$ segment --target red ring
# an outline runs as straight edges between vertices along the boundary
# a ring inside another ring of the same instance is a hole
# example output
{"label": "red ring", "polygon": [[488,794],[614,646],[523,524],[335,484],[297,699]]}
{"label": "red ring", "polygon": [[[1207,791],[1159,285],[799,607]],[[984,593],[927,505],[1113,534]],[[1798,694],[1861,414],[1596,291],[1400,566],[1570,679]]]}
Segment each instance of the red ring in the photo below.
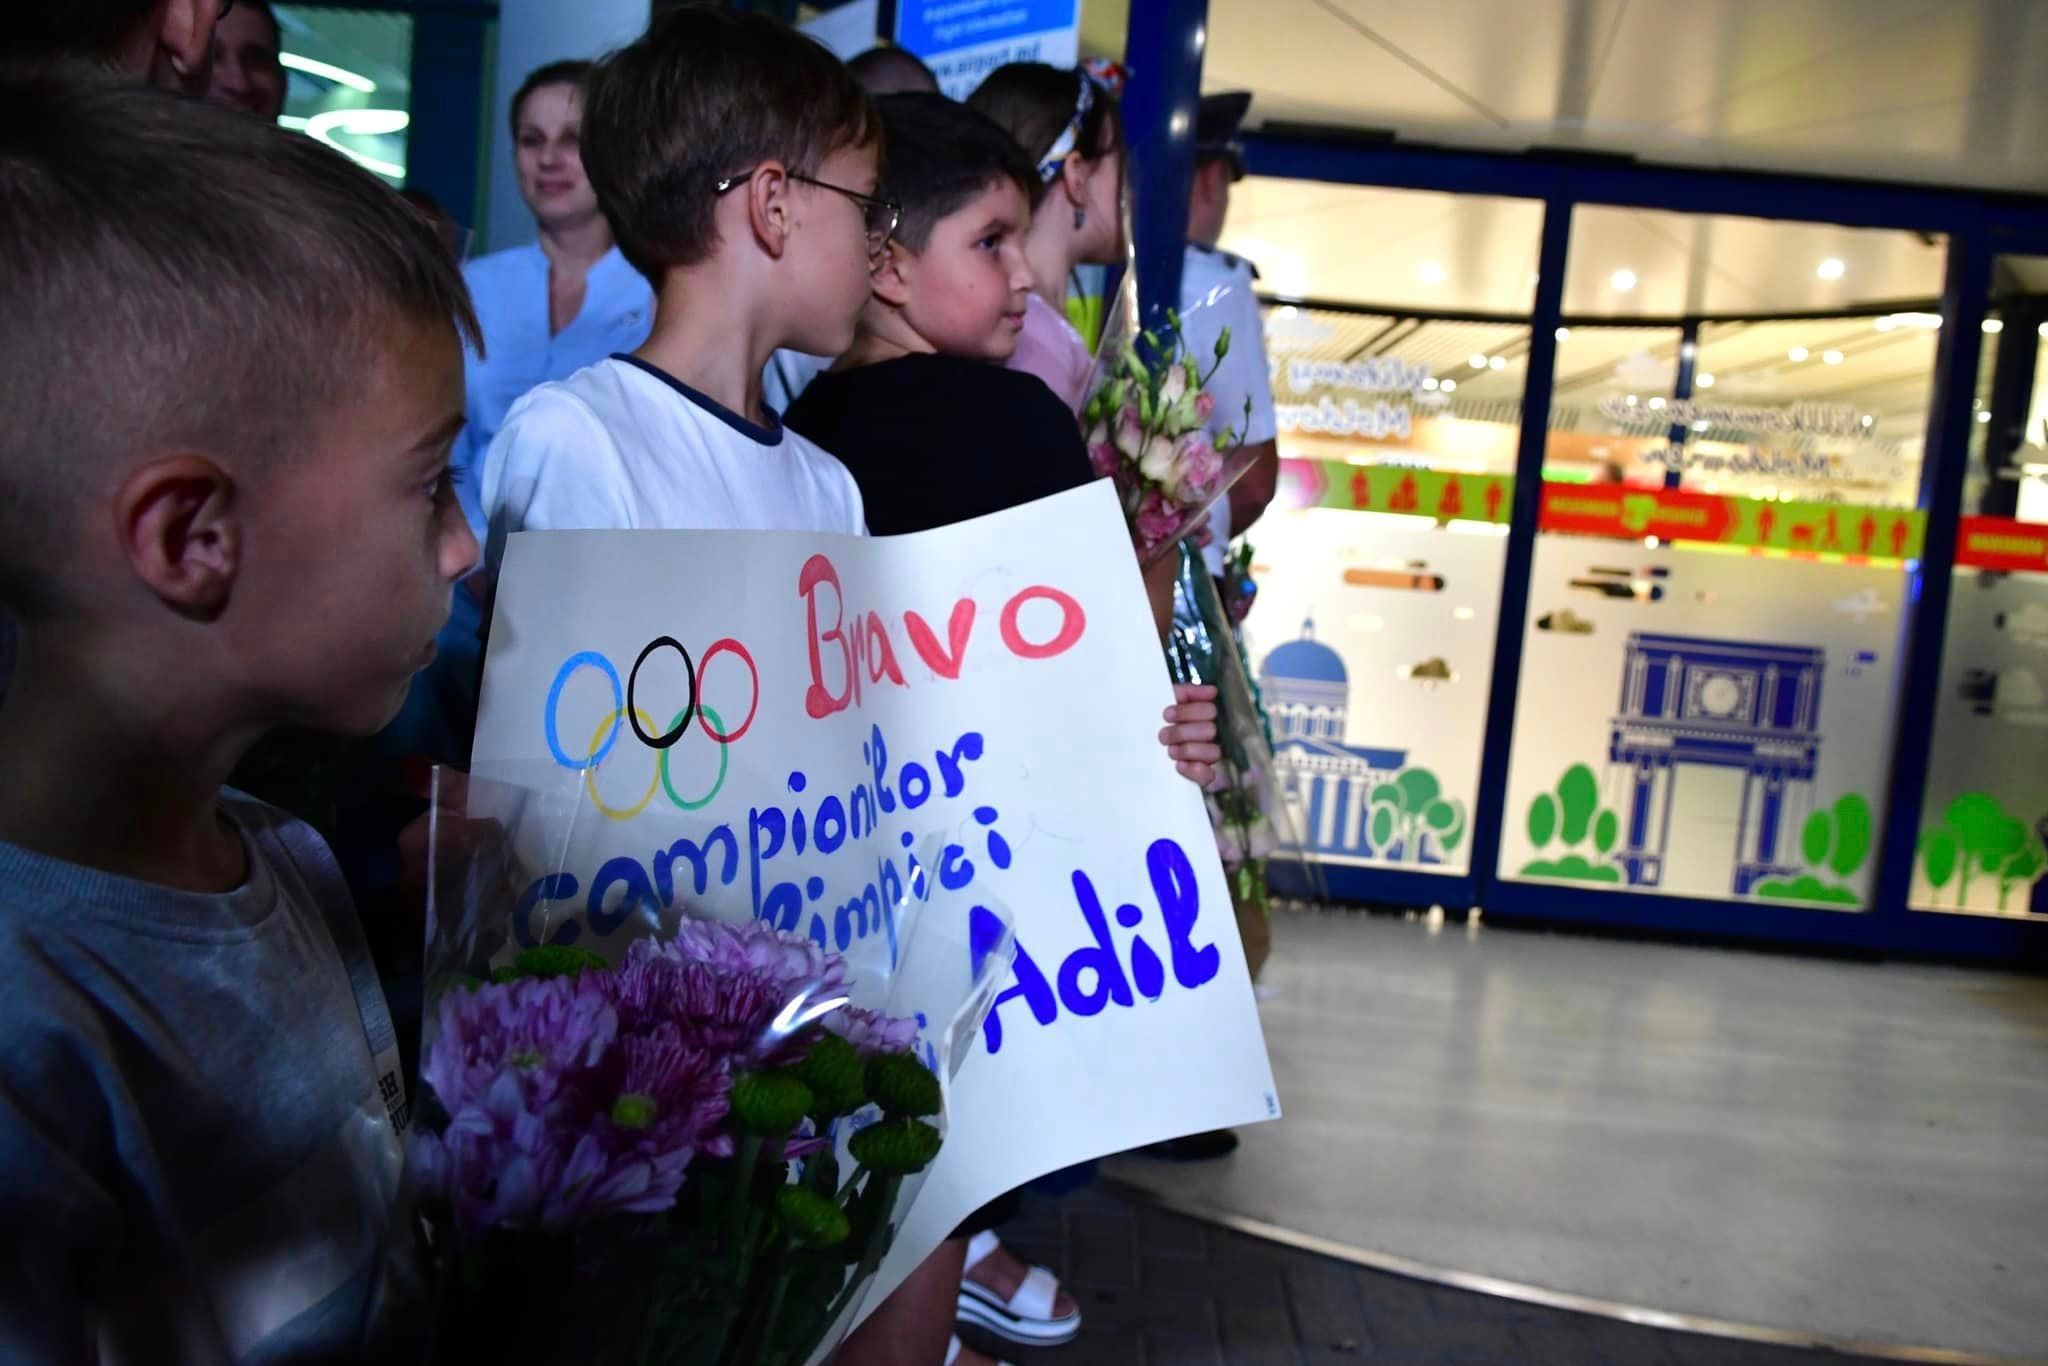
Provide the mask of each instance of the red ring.
{"label": "red ring", "polygon": [[723,745],[735,742],[746,734],[755,720],[759,702],[759,683],[758,670],[745,646],[734,638],[724,638],[712,643],[698,663],[699,685],[708,673],[709,662],[722,651],[733,653],[747,665],[752,679],[753,699],[744,721],[733,731],[723,734],[713,729],[708,718],[699,713],[698,723],[708,737]]}

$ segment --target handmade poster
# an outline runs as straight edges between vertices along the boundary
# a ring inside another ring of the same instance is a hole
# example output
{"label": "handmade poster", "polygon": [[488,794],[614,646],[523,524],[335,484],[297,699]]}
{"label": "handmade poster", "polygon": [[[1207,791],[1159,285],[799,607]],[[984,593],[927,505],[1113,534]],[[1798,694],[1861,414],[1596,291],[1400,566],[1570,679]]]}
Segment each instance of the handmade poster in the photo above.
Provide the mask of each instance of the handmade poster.
{"label": "handmade poster", "polygon": [[[1215,842],[1199,791],[1178,774],[1156,738],[1171,688],[1115,493],[1103,482],[1020,509],[915,536],[874,540],[795,533],[533,532],[510,539],[498,591],[474,754],[479,773],[545,761],[566,773],[586,769],[590,819],[562,861],[590,892],[590,913],[549,933],[602,934],[607,879],[632,881],[713,910],[758,917],[858,958],[894,931],[890,907],[928,887],[958,912],[963,956],[985,951],[1009,916],[1017,943],[1013,969],[951,1082],[949,1136],[868,1302],[871,1306],[965,1216],[990,1199],[1054,1169],[1183,1134],[1278,1117],[1279,1107]],[[686,845],[667,838],[677,811],[693,815],[703,834]]]}
{"label": "handmade poster", "polygon": [[1715,898],[1751,897],[1839,910],[1868,907],[1894,734],[1906,572],[1899,566],[1828,564],[1748,553],[1544,533],[1537,541],[1499,874],[1505,878]]}
{"label": "handmade poster", "polygon": [[1243,630],[1273,734],[1275,760],[1306,858],[1329,866],[1376,866],[1447,875],[1467,872],[1506,540],[1481,521],[1444,529],[1425,517],[1383,515],[1313,507],[1270,512],[1252,533],[1258,597]]}

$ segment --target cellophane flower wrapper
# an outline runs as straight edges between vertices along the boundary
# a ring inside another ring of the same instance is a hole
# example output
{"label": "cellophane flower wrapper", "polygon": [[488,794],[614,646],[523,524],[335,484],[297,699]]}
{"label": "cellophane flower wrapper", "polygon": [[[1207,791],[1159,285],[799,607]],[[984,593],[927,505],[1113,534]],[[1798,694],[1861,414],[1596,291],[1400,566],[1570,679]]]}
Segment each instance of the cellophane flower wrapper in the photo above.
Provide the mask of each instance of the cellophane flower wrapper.
{"label": "cellophane flower wrapper", "polygon": [[1181,538],[1204,531],[1211,508],[1249,468],[1253,455],[1243,442],[1250,411],[1218,414],[1208,383],[1226,356],[1231,340],[1228,327],[1219,329],[1214,345],[1191,348],[1184,339],[1190,331],[1207,334],[1201,323],[1236,287],[1225,286],[1173,313],[1158,330],[1140,327],[1135,268],[1127,266],[1108,310],[1081,419],[1094,473],[1114,480],[1140,562],[1146,566],[1173,552]]}
{"label": "cellophane flower wrapper", "polygon": [[[418,1115],[407,1172],[438,1271],[435,1362],[631,1363],[638,1366],[802,1366],[828,1355],[856,1320],[864,1293],[944,1139],[948,1085],[1012,960],[1005,913],[1002,943],[970,952],[966,914],[934,880],[915,874],[895,904],[877,907],[885,925],[841,953],[754,919],[750,907],[690,899],[692,851],[713,849],[712,822],[680,811],[634,818],[630,840],[655,852],[649,863],[607,855],[623,838],[588,798],[596,774],[542,763],[436,776]],[[941,830],[931,832],[924,866],[936,867]]]}
{"label": "cellophane flower wrapper", "polygon": [[[1185,540],[1180,546],[1181,571],[1176,583],[1174,619],[1165,644],[1169,669],[1176,682],[1214,686],[1218,691],[1220,764],[1206,797],[1220,856],[1239,902],[1265,909],[1268,866],[1277,858],[1297,866],[1297,876],[1288,880],[1320,899],[1322,881],[1315,868],[1298,857],[1302,845],[1274,764],[1270,730],[1229,609],[1201,554]],[[1232,558],[1248,562],[1247,553]]]}

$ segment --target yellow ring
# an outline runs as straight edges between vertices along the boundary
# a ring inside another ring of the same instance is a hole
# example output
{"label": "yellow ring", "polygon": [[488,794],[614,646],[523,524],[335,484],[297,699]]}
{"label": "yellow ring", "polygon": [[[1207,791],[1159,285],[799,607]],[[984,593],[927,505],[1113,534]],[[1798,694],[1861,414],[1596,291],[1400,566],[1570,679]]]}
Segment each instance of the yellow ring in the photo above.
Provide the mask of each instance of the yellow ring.
{"label": "yellow ring", "polygon": [[[654,766],[648,790],[638,802],[629,808],[615,808],[606,805],[595,787],[596,763],[590,763],[585,767],[586,788],[592,803],[601,815],[612,821],[627,821],[637,817],[648,807],[660,785],[660,766]],[[596,754],[608,730],[623,717],[624,709],[618,708],[601,720],[593,734],[589,753]],[[649,733],[653,732],[654,720],[636,706],[634,713]]]}

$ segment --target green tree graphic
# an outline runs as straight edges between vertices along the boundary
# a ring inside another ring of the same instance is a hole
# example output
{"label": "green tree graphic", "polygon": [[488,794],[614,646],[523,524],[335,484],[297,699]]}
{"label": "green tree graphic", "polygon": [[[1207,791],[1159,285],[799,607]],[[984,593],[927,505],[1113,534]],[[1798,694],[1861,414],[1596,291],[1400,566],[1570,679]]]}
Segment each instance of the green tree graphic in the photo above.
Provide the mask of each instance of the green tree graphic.
{"label": "green tree graphic", "polygon": [[[1619,839],[1619,821],[1615,812],[1600,807],[1598,783],[1590,766],[1577,763],[1566,770],[1553,792],[1540,793],[1533,801],[1527,815],[1527,833],[1540,857],[1523,866],[1522,875],[1615,883],[1622,882],[1621,870],[1607,860]],[[1546,853],[1554,838],[1563,846],[1560,857],[1553,859]],[[1590,839],[1594,859],[1575,851]]]}
{"label": "green tree graphic", "polygon": [[1918,848],[1926,878],[1937,892],[1956,882],[1955,907],[1966,907],[1974,876],[1995,876],[1999,888],[1998,909],[2006,910],[2013,887],[2031,884],[2048,866],[2048,856],[2038,836],[2021,821],[2010,815],[1998,798],[1983,792],[1968,792],[1956,797],[1943,812],[1943,824],[1923,832]]}
{"label": "green tree graphic", "polygon": [[1816,874],[1831,873],[1845,882],[1860,870],[1872,849],[1873,827],[1869,803],[1862,795],[1851,793],[1839,798],[1832,807],[1814,811],[1808,818],[1801,832],[1801,851],[1809,871],[1797,879],[1765,881],[1754,888],[1757,896],[1771,899],[1812,901],[1848,905],[1862,905],[1862,897],[1849,886],[1825,880]]}
{"label": "green tree graphic", "polygon": [[1383,855],[1399,840],[1403,862],[1422,862],[1424,836],[1433,837],[1440,857],[1448,856],[1462,841],[1468,823],[1464,803],[1443,797],[1439,780],[1428,769],[1412,768],[1402,771],[1395,779],[1374,789],[1371,799],[1373,845]]}

